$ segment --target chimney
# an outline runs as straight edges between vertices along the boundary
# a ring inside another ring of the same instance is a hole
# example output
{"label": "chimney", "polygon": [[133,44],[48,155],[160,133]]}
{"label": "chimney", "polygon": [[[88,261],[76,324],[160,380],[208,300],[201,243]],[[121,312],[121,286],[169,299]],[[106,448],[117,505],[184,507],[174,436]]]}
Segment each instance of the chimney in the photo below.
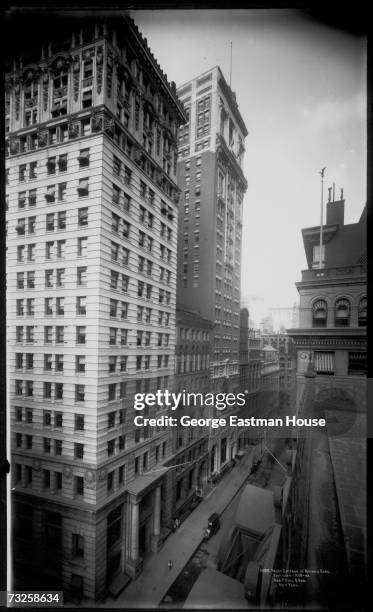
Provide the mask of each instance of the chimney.
{"label": "chimney", "polygon": [[343,189],[341,189],[340,200],[335,200],[334,184],[333,186],[333,199],[327,202],[326,221],[326,225],[333,225],[337,224],[343,227],[344,223],[344,217],[345,201],[343,197]]}

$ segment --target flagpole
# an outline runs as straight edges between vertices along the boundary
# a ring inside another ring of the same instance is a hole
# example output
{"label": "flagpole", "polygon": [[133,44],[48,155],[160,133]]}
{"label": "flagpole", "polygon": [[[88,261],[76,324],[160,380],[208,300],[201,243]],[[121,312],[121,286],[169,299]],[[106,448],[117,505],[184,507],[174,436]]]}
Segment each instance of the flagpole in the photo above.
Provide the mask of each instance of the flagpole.
{"label": "flagpole", "polygon": [[320,227],[320,237],[319,258],[319,269],[323,268],[322,261],[322,257],[323,235],[323,198],[324,178],[324,174],[326,167],[325,167],[320,171],[321,179],[321,206]]}
{"label": "flagpole", "polygon": [[230,43],[230,72],[229,85],[231,88],[232,72],[232,40]]}

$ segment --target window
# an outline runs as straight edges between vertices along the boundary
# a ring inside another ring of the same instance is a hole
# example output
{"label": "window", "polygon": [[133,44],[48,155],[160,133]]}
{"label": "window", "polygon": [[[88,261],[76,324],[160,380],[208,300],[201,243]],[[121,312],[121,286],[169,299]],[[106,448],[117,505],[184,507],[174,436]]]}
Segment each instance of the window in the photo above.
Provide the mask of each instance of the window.
{"label": "window", "polygon": [[56,300],[56,315],[64,315],[64,298],[62,297],[57,297]]}
{"label": "window", "polygon": [[55,427],[60,428],[63,426],[63,413],[61,412],[55,412],[54,419],[54,423]]}
{"label": "window", "polygon": [[120,177],[121,171],[121,162],[115,155],[113,158],[113,172],[116,176]]}
{"label": "window", "polygon": [[112,213],[112,217],[111,230],[114,232],[118,233],[119,231],[119,229],[120,217],[114,213]]}
{"label": "window", "polygon": [[35,189],[33,189],[29,191],[28,200],[29,207],[33,207],[36,206],[37,194],[37,190]]}
{"label": "window", "polygon": [[75,401],[78,402],[83,402],[85,399],[85,385],[77,384],[79,385],[75,385]]}
{"label": "window", "polygon": [[43,470],[43,484],[44,488],[50,488],[50,471],[48,470]]}
{"label": "window", "polygon": [[25,181],[26,175],[27,165],[25,164],[23,164],[19,166],[19,182]]}
{"label": "window", "polygon": [[55,477],[55,487],[58,491],[62,490],[62,473],[60,472],[56,472],[54,473]]}
{"label": "window", "polygon": [[26,191],[21,191],[23,192],[19,192],[18,197],[18,208],[21,209],[25,208],[26,204]]}
{"label": "window", "polygon": [[62,400],[63,398],[63,383],[55,383],[55,399],[58,400]]}
{"label": "window", "polygon": [[86,297],[84,296],[78,296],[76,299],[76,314],[79,315],[86,315]]}
{"label": "window", "polygon": [[89,195],[89,185],[88,178],[83,178],[79,180],[79,184],[77,189],[78,193],[78,197],[84,197]]}
{"label": "window", "polygon": [[56,342],[57,344],[64,343],[64,327],[62,326],[56,326],[55,330],[56,332]]}
{"label": "window", "polygon": [[366,359],[367,357],[366,352],[348,352],[348,375],[366,376]]}
{"label": "window", "polygon": [[110,299],[110,306],[109,310],[111,318],[112,317],[117,317],[118,300]]}
{"label": "window", "polygon": [[27,272],[27,288],[35,288],[35,272],[33,271],[29,271],[31,272]]}
{"label": "window", "polygon": [[115,448],[115,439],[114,439],[107,441],[107,452],[108,456],[110,456],[114,454]]}
{"label": "window", "polygon": [[79,476],[75,476],[74,479],[74,487],[75,495],[84,495],[84,481],[83,477]]}
{"label": "window", "polygon": [[[320,266],[320,245],[314,245],[313,248],[313,255],[312,268],[319,268]],[[325,245],[322,245],[322,249],[321,254],[322,252],[322,258],[321,267],[324,267],[325,263]]]}
{"label": "window", "polygon": [[121,318],[122,320],[127,319],[128,313],[128,303],[124,302],[121,302]]}
{"label": "window", "polygon": [[78,226],[80,227],[84,227],[88,226],[88,208],[81,208],[79,209],[78,210]]}
{"label": "window", "polygon": [[109,344],[112,345],[116,345],[117,339],[117,329],[115,328],[109,328]]}
{"label": "window", "polygon": [[121,336],[120,343],[122,346],[127,344],[127,342],[128,330],[124,329],[121,329]]}
{"label": "window", "polygon": [[85,356],[83,355],[77,355],[75,359],[75,370],[80,373],[85,372]]}
{"label": "window", "polygon": [[122,356],[124,355],[120,356],[120,371],[124,372],[125,371],[127,370],[127,356]]}
{"label": "window", "polygon": [[80,168],[84,167],[88,167],[90,163],[90,160],[89,149],[82,149],[84,150],[80,150],[80,153],[78,157],[79,166]]}
{"label": "window", "polygon": [[108,491],[112,491],[113,490],[114,478],[114,471],[112,471],[107,474],[107,489]]}
{"label": "window", "polygon": [[65,254],[65,247],[66,241],[64,240],[58,240],[57,243],[57,258],[64,258]]}
{"label": "window", "polygon": [[59,287],[64,287],[65,273],[65,269],[57,269],[56,272],[56,286]]}
{"label": "window", "polygon": [[88,91],[83,91],[82,106],[84,108],[90,108],[92,105],[92,90],[86,90]]}
{"label": "window", "polygon": [[335,327],[345,327],[349,325],[350,315],[350,301],[344,298],[336,300],[335,307]]}
{"label": "window", "polygon": [[30,234],[34,234],[35,232],[36,217],[33,216],[28,218],[28,233]]}
{"label": "window", "polygon": [[108,385],[108,401],[114,401],[116,398],[116,383],[112,383]]}
{"label": "window", "polygon": [[327,321],[327,305],[325,300],[317,300],[312,307],[312,327],[326,327]]}
{"label": "window", "polygon": [[116,370],[116,365],[117,357],[115,356],[109,356],[109,373],[114,373]]}
{"label": "window", "polygon": [[59,184],[58,185],[58,200],[61,201],[65,201],[66,199],[66,194],[67,184],[65,183],[61,183]]}
{"label": "window", "polygon": [[66,212],[64,211],[59,211],[57,215],[57,228],[58,230],[62,230],[66,229]]}
{"label": "window", "polygon": [[84,536],[77,534],[72,533],[72,553],[73,557],[85,558],[84,557]]}
{"label": "window", "polygon": [[360,327],[364,327],[366,326],[367,318],[367,298],[365,297],[359,301],[358,310],[358,326]]}
{"label": "window", "polygon": [[85,344],[86,342],[86,327],[84,326],[77,326],[76,329],[76,343],[79,344]]}
{"label": "window", "polygon": [[127,293],[128,290],[129,278],[128,276],[122,274],[122,278],[121,289],[122,293]]}
{"label": "window", "polygon": [[79,431],[83,431],[84,429],[84,415],[78,414],[76,414],[75,417],[75,424],[74,426],[75,430]]}
{"label": "window", "polygon": [[[16,302],[16,312],[17,316],[23,316],[24,314],[24,300],[22,299],[17,299]],[[18,285],[17,288],[19,288]]]}
{"label": "window", "polygon": [[48,371],[52,370],[52,354],[44,354],[44,370]]}
{"label": "window", "polygon": [[25,235],[26,231],[25,226],[26,228],[26,222],[25,218],[21,218],[17,220],[16,230],[18,235]]}
{"label": "window", "polygon": [[117,262],[118,260],[119,249],[119,245],[114,242],[111,242],[111,261]]}
{"label": "window", "polygon": [[55,371],[63,371],[64,367],[64,356],[61,354],[56,354],[55,357]]}
{"label": "window", "polygon": [[84,457],[84,444],[79,443],[75,443],[74,446],[74,458],[77,459],[83,459]]}
{"label": "window", "polygon": [[32,179],[38,178],[37,177],[37,161],[33,161],[35,162],[30,162],[29,171],[29,178]]}
{"label": "window", "polygon": [[77,242],[77,254],[79,257],[86,256],[87,254],[87,246],[88,238],[86,237],[78,237]]}
{"label": "window", "polygon": [[117,289],[118,287],[118,285],[119,273],[113,270],[111,270],[110,273],[110,288],[113,289]]}
{"label": "window", "polygon": [[77,285],[80,286],[86,286],[87,282],[87,267],[78,267],[77,270]]}
{"label": "window", "polygon": [[27,315],[32,316],[34,315],[34,298],[27,298],[26,302],[27,310]]}
{"label": "window", "polygon": [[130,230],[130,225],[127,221],[123,221],[123,230],[122,232],[123,238],[129,238]]}
{"label": "window", "polygon": [[53,315],[53,305],[52,307],[53,302],[53,298],[45,298],[44,303],[44,314],[48,316]]}
{"label": "window", "polygon": [[45,270],[45,287],[48,288],[53,287],[53,269],[47,269],[49,270]]}
{"label": "window", "polygon": [[59,156],[58,161],[59,171],[62,172],[66,171],[67,169],[67,154],[63,154]]}
{"label": "window", "polygon": [[319,351],[315,351],[314,356],[314,367],[317,374],[326,375],[334,375],[334,352]]}

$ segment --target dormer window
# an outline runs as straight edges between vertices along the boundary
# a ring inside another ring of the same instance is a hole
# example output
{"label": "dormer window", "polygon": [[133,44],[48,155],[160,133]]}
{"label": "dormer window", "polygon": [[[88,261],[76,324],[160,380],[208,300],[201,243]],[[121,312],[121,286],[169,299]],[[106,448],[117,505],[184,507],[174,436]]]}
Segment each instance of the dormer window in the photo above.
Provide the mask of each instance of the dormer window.
{"label": "dormer window", "polygon": [[358,307],[358,326],[361,327],[366,327],[367,315],[367,298],[365,297],[360,300]]}
{"label": "dormer window", "polygon": [[346,298],[342,298],[337,300],[335,304],[335,327],[345,327],[349,325],[350,315],[350,303]]}
{"label": "dormer window", "polygon": [[326,327],[327,321],[327,305],[325,300],[318,300],[313,304],[312,311],[312,327]]}

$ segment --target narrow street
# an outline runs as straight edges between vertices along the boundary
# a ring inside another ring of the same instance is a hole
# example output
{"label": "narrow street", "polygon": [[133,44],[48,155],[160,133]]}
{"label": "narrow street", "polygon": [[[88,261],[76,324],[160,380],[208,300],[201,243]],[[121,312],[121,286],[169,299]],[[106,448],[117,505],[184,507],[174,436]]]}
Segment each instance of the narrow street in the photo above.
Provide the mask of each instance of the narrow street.
{"label": "narrow street", "polygon": [[[193,556],[176,579],[161,602],[160,607],[165,608],[180,608],[188,597],[188,595],[203,569],[207,567],[211,567],[216,568],[219,548],[222,542],[226,539],[233,524],[236,511],[240,498],[240,494],[245,485],[249,483],[272,490],[275,486],[283,484],[284,478],[284,471],[278,463],[270,458],[266,452],[263,456],[260,467],[256,473],[248,476],[220,517],[221,526],[218,532],[207,542],[202,542]],[[280,463],[286,464],[281,452],[279,457]]]}

